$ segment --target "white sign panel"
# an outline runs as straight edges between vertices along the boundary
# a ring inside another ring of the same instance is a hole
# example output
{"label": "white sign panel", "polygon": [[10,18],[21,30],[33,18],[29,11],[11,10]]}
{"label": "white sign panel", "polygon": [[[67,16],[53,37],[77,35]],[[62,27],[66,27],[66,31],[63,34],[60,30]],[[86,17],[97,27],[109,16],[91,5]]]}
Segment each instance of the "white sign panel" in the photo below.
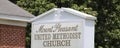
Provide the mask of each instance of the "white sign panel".
{"label": "white sign panel", "polygon": [[83,26],[81,22],[66,22],[62,23],[54,23],[40,24],[33,24],[32,29],[33,30],[32,35],[32,48],[83,48],[83,41],[82,36],[83,30]]}

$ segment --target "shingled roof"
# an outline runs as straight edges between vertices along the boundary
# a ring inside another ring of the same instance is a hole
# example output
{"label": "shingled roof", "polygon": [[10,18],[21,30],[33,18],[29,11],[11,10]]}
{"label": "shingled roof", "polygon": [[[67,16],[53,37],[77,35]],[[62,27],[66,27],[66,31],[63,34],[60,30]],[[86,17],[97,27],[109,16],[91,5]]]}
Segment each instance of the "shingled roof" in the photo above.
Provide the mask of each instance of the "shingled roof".
{"label": "shingled roof", "polygon": [[31,14],[26,11],[18,6],[14,4],[8,0],[0,0],[0,15],[5,15],[18,16],[30,18],[34,17],[35,16]]}

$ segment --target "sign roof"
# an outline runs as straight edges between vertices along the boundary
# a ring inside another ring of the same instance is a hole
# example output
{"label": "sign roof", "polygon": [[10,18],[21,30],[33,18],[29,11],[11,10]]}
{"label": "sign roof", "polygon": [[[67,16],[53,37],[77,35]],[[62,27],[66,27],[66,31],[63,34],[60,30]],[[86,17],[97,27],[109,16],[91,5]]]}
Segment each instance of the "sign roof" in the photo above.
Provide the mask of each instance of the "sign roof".
{"label": "sign roof", "polygon": [[[79,17],[84,19],[95,20],[96,20],[96,17],[92,16],[93,15],[86,14],[76,10],[69,8],[54,8],[50,10],[36,17],[31,20],[31,22],[32,22],[38,19],[44,17],[42,16],[47,16],[45,15],[52,13],[50,12],[54,12],[54,14],[58,15],[59,17],[61,13],[62,14],[61,12],[66,12]],[[63,15],[62,17],[64,17]]]}

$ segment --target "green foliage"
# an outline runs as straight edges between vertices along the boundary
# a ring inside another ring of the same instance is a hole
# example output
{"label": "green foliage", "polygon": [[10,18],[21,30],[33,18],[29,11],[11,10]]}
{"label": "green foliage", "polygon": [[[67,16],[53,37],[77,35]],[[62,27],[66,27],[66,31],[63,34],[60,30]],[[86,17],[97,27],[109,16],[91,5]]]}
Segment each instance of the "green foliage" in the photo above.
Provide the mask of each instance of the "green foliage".
{"label": "green foliage", "polygon": [[26,29],[27,30],[26,35],[26,48],[32,48],[30,47],[31,43],[31,24],[29,22]]}
{"label": "green foliage", "polygon": [[95,35],[96,42],[95,46],[96,44],[96,48],[98,48],[98,46],[100,46],[104,48],[120,48],[120,13],[119,15],[120,11],[120,9],[119,11],[120,7],[119,9],[120,1],[118,0],[113,0],[107,1],[109,0],[104,0],[100,1],[96,0],[94,1],[98,4],[96,5],[100,5],[96,7],[98,8],[93,8],[96,9],[99,14],[98,17],[97,15],[98,21],[96,27],[96,37]]}
{"label": "green foliage", "polygon": [[17,5],[18,5],[31,13],[37,16],[38,15],[51,9],[57,7],[54,3],[51,3],[46,0],[19,0],[21,1],[17,1]]}
{"label": "green foliage", "polygon": [[78,6],[77,4],[72,4],[72,7],[70,7],[79,11],[84,12],[88,14],[90,14],[94,16],[97,16],[97,12],[96,11],[92,11],[94,10],[90,7],[86,7],[86,5],[82,5]]}
{"label": "green foliage", "polygon": [[[17,5],[18,5],[31,13],[37,16],[37,15],[41,15],[40,14],[45,12],[51,9],[56,7],[60,8],[63,7],[67,7],[72,8],[79,11],[84,12],[88,14],[90,14],[97,17],[96,24],[96,26],[95,31],[96,29],[95,36],[95,48],[120,48],[120,0],[19,0],[17,1]],[[27,48],[30,48],[30,32],[31,32],[29,28],[30,28],[30,24],[28,24],[27,33],[27,39],[26,37],[27,44]]]}
{"label": "green foliage", "polygon": [[75,9],[80,11],[83,12],[96,16],[97,14],[97,12],[96,11],[92,11],[94,10],[90,7],[87,7],[87,5],[82,3],[81,2],[85,2],[81,0],[82,1],[80,2],[76,2],[80,0],[78,0],[74,1],[75,0],[19,0],[18,2],[17,0],[17,5],[18,5],[31,13],[37,16],[37,15],[41,15],[40,14],[45,12],[53,8],[59,7],[57,8],[66,7],[67,7]]}

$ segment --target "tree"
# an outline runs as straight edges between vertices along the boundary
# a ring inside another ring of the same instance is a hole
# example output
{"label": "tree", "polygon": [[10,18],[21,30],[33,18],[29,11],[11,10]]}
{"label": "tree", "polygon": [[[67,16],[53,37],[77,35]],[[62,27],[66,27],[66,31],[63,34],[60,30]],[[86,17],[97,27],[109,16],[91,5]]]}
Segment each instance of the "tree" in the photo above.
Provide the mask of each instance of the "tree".
{"label": "tree", "polygon": [[28,11],[36,16],[41,14],[42,13],[47,11],[53,8],[57,7],[55,4],[50,2],[46,0],[19,0],[21,1],[17,1],[17,5],[18,5],[24,9]]}
{"label": "tree", "polygon": [[96,42],[95,40],[96,44],[96,46],[95,44],[96,48],[101,48],[99,47],[104,48],[120,48],[120,13],[119,15],[120,11],[120,5],[119,7],[120,3],[120,0],[108,0],[110,1],[106,0],[100,0],[102,1],[98,0],[94,0],[95,3],[93,3],[97,5],[92,7],[94,8],[92,9],[95,9],[98,13],[98,17],[97,15],[98,21],[97,23],[96,21],[96,34],[95,38]]}
{"label": "tree", "polygon": [[[31,13],[37,16],[37,15],[41,15],[40,14],[45,12],[53,8],[58,7],[58,8],[65,7],[73,8],[74,9],[85,13],[90,14],[97,17],[96,23],[95,34],[95,48],[120,48],[120,0],[18,0],[17,2],[17,6],[18,5]],[[28,24],[27,33],[28,34],[27,37],[29,39],[26,39],[28,44],[27,43],[27,48],[29,48],[30,44],[29,41],[30,43],[30,33],[28,32],[31,32],[29,28],[31,26],[29,25]]]}
{"label": "tree", "polygon": [[20,0],[9,0],[10,1],[16,4],[17,2],[18,1]]}

